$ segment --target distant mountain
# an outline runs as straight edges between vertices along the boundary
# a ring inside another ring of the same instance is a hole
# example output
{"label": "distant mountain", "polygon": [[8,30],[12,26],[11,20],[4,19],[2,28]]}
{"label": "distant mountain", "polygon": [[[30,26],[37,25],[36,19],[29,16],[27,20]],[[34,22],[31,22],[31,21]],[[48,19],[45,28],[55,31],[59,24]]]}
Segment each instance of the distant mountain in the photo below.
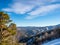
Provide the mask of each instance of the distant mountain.
{"label": "distant mountain", "polygon": [[59,24],[54,27],[59,28],[60,26],[60,24]]}
{"label": "distant mountain", "polygon": [[24,36],[28,36],[37,35],[35,34],[45,31],[49,30],[47,31],[60,27],[60,24],[51,26],[41,27],[17,27],[18,32],[20,35],[20,33]]}

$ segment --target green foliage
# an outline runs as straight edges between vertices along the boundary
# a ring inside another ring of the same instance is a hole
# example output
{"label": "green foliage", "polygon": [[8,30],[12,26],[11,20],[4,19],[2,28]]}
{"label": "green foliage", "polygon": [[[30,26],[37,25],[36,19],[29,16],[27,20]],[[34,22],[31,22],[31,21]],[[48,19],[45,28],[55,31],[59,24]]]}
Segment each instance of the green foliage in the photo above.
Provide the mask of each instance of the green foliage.
{"label": "green foliage", "polygon": [[10,17],[8,16],[9,15],[3,12],[0,12],[0,25],[3,24],[5,24],[9,22],[10,21]]}
{"label": "green foliage", "polygon": [[9,25],[8,31],[13,35],[16,33],[16,24],[12,23]]}

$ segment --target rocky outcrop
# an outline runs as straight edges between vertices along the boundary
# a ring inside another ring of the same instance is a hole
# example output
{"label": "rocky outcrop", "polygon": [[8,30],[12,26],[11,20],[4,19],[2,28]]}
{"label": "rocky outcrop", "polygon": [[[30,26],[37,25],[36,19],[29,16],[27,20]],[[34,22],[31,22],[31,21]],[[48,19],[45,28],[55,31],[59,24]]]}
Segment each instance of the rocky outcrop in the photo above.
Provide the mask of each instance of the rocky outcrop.
{"label": "rocky outcrop", "polygon": [[11,34],[8,30],[4,30],[2,33],[2,45],[18,45],[16,37],[16,33],[15,35],[11,35]]}

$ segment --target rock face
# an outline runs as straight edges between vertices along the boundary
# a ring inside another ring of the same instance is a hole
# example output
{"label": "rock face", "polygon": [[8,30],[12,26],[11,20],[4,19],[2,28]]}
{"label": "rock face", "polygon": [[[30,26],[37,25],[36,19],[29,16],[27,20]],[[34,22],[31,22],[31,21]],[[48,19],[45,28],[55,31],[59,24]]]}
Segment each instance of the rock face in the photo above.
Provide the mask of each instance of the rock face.
{"label": "rock face", "polygon": [[15,37],[16,33],[16,24],[12,23],[12,19],[11,21],[10,18],[8,14],[4,12],[0,12],[0,45],[17,45],[16,36]]}
{"label": "rock face", "polygon": [[2,45],[18,45],[16,37],[16,33],[15,35],[11,35],[11,34],[8,30],[4,30],[2,33]]}
{"label": "rock face", "polygon": [[19,45],[26,45],[26,43],[19,43]]}

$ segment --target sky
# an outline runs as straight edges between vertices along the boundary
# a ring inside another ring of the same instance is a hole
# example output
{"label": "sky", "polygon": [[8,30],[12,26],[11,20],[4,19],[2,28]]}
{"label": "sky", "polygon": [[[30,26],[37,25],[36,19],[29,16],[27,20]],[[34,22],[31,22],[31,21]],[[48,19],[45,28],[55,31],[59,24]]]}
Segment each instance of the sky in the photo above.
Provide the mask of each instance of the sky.
{"label": "sky", "polygon": [[3,11],[9,14],[11,21],[12,19],[14,23],[18,26],[47,26],[60,24],[60,0],[0,0],[0,11]]}

